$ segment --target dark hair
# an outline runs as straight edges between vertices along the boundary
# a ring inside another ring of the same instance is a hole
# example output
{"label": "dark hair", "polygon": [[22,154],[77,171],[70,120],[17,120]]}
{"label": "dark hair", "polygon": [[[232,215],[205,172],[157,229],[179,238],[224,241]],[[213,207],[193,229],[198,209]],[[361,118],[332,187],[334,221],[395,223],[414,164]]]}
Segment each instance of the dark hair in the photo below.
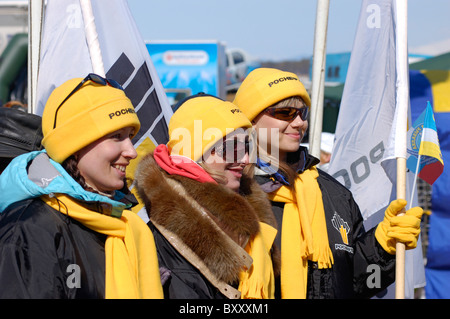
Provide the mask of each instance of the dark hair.
{"label": "dark hair", "polygon": [[[87,184],[78,167],[78,162],[75,156],[71,155],[61,164],[63,167],[67,172],[84,190],[95,193],[100,194],[98,191],[87,185]],[[119,191],[126,195],[131,193],[127,185],[131,185],[131,179],[125,177],[124,181],[124,185],[122,189],[118,190]]]}
{"label": "dark hair", "polygon": [[97,191],[87,185],[85,180],[78,168],[78,162],[75,156],[71,155],[61,164],[63,167],[71,177],[87,191],[98,193]]}
{"label": "dark hair", "polygon": [[284,162],[279,162],[279,169],[280,173],[284,175],[286,178],[290,186],[289,186],[292,190],[294,189],[295,179],[296,179],[298,175],[294,169],[288,163]]}

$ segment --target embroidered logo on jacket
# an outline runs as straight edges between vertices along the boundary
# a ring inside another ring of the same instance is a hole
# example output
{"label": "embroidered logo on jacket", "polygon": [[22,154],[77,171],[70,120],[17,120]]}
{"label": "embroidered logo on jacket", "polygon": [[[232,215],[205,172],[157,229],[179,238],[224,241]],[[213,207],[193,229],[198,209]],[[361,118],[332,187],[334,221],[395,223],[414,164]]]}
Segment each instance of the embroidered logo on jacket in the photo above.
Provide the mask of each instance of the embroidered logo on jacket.
{"label": "embroidered logo on jacket", "polygon": [[344,244],[348,245],[348,233],[350,232],[350,228],[347,222],[346,222],[335,212],[333,217],[331,221],[333,226],[341,235],[342,240]]}

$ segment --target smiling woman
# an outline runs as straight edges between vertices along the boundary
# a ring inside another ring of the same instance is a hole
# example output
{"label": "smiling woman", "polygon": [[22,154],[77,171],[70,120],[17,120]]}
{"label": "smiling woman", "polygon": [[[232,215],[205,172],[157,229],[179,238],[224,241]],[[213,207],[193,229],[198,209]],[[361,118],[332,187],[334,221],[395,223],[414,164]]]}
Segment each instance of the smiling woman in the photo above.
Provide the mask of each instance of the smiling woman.
{"label": "smiling woman", "polygon": [[204,160],[200,165],[217,181],[224,184],[228,188],[238,192],[240,185],[240,181],[243,175],[243,171],[249,163],[249,136],[247,132],[240,132],[240,129],[229,134],[219,141],[203,156]]}
{"label": "smiling woman", "polygon": [[126,168],[131,160],[137,157],[137,153],[131,141],[131,137],[135,135],[133,127],[126,127],[109,134],[94,142],[77,152],[75,156],[78,160],[78,167],[80,174],[84,177],[86,184],[95,190],[105,193],[112,193],[116,190],[120,189],[124,186],[124,182],[126,175]]}
{"label": "smiling woman", "polygon": [[275,221],[265,194],[245,172],[249,162],[249,131],[251,124],[237,106],[210,95],[198,94],[181,101],[169,124],[169,142],[165,145],[160,145],[141,161],[135,174],[138,193],[144,201],[150,220],[148,224],[154,234],[160,266],[164,268],[168,278],[163,284],[165,298],[272,298],[274,290],[274,273],[278,268],[277,250],[272,245],[275,235]]}
{"label": "smiling woman", "polygon": [[47,101],[42,118],[43,144],[46,150],[27,153],[15,158],[0,176],[0,192],[2,196],[0,203],[0,287],[0,298],[162,298],[162,289],[153,236],[144,222],[127,208],[131,207],[120,201],[124,196],[118,190],[124,188],[126,167],[137,155],[130,139],[140,130],[140,122],[130,101],[118,83],[90,73],[86,78],[69,80],[54,90]]}

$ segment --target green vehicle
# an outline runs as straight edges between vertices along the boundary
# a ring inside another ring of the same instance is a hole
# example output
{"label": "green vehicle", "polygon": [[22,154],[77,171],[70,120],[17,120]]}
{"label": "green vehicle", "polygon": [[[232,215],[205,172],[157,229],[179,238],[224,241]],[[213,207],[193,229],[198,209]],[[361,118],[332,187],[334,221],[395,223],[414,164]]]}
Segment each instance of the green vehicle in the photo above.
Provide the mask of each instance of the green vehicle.
{"label": "green vehicle", "polygon": [[17,101],[23,104],[27,105],[27,68],[28,46],[28,35],[25,33],[18,33],[12,37],[5,49],[0,56],[0,107],[11,101]]}

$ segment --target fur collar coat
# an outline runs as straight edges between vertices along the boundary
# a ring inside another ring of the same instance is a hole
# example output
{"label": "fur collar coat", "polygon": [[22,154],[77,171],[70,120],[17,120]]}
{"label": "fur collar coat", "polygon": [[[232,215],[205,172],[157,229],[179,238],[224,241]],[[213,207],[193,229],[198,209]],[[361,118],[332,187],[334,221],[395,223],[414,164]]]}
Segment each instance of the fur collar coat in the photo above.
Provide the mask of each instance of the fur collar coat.
{"label": "fur collar coat", "polygon": [[[228,285],[238,282],[240,270],[251,265],[251,258],[244,249],[248,241],[259,232],[259,222],[267,223],[276,229],[276,221],[266,194],[252,178],[242,176],[239,194],[219,184],[203,183],[178,175],[170,175],[161,169],[154,159],[153,154],[149,154],[140,162],[135,175],[138,194],[145,204],[150,220],[169,242],[214,285],[220,289],[221,284]],[[279,272],[280,262],[279,249],[273,246],[271,251],[275,277]]]}

